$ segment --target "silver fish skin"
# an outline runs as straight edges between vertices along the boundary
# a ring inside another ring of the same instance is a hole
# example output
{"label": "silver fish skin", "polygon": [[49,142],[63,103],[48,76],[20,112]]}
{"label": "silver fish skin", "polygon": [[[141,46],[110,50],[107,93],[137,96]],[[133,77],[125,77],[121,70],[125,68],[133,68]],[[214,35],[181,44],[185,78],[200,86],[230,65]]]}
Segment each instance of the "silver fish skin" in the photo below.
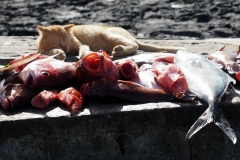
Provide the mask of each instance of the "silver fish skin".
{"label": "silver fish skin", "polygon": [[150,53],[146,54],[138,54],[130,56],[130,55],[124,57],[120,57],[120,60],[119,57],[114,57],[113,59],[115,63],[120,63],[118,62],[124,61],[128,59],[132,60],[133,61],[139,66],[141,66],[143,64],[152,64],[157,58],[161,58],[171,56],[175,56],[175,54],[171,53],[155,53],[149,54]]}
{"label": "silver fish skin", "polygon": [[218,102],[220,102],[222,96],[225,92],[230,82],[236,83],[234,79],[224,72],[219,68],[212,62],[206,58],[196,53],[184,50],[179,50],[176,54],[175,58],[175,62],[177,66],[181,69],[188,83],[189,91],[195,94],[209,105],[207,109],[197,120],[192,126],[186,135],[186,139],[190,139],[193,135],[209,123],[212,122],[216,124],[220,128],[224,131],[233,142],[235,144],[237,140],[235,132],[233,130],[223,114],[220,108],[218,108]]}

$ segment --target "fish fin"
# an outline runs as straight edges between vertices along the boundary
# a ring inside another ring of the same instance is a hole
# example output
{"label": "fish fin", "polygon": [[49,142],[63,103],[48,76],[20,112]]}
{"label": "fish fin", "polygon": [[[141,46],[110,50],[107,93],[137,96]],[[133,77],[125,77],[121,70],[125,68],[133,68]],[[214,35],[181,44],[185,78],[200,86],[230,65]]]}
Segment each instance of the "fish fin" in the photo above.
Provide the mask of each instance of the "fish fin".
{"label": "fish fin", "polygon": [[[55,54],[43,59],[43,60],[49,62],[47,61],[57,60],[59,60],[54,57],[56,57],[61,54],[59,53],[57,54]],[[63,61],[65,60],[61,60],[59,61]]]}
{"label": "fish fin", "polygon": [[192,126],[189,130],[187,134],[186,135],[186,139],[190,139],[194,134],[200,130],[209,123],[212,122],[214,123],[225,132],[228,136],[233,142],[235,144],[237,140],[236,135],[234,131],[231,127],[229,123],[227,121],[225,117],[220,109],[215,109],[215,113],[214,114],[211,110],[210,112],[211,107],[208,107],[208,108],[198,119]]}
{"label": "fish fin", "polygon": [[197,120],[192,126],[189,130],[187,134],[186,135],[186,139],[190,139],[194,134],[200,130],[209,123],[212,122],[213,122],[213,114],[210,110],[210,106]]}
{"label": "fish fin", "polygon": [[225,45],[218,51],[223,51],[225,49],[226,45]]}
{"label": "fish fin", "polygon": [[229,124],[221,110],[220,109],[218,110],[219,114],[218,112],[217,117],[215,117],[213,122],[220,128],[224,131],[233,142],[235,144],[237,141],[236,135],[234,131],[231,127],[230,124]]}

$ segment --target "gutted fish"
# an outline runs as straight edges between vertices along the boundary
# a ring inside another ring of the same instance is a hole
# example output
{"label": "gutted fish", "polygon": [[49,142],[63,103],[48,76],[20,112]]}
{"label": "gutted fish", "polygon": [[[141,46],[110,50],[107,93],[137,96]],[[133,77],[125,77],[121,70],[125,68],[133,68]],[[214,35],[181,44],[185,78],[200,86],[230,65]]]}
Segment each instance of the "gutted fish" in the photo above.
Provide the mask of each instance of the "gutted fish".
{"label": "gutted fish", "polygon": [[129,59],[124,59],[126,60],[120,61],[118,62],[117,65],[119,69],[120,78],[123,80],[128,80],[136,75],[137,75],[138,67],[136,63]]}
{"label": "gutted fish", "polygon": [[235,144],[237,140],[235,133],[228,122],[225,118],[222,112],[218,107],[218,102],[220,102],[222,96],[225,92],[230,82],[236,83],[234,79],[233,79],[219,68],[211,61],[206,58],[195,53],[183,50],[181,50],[176,53],[175,60],[176,65],[180,68],[184,75],[187,81],[189,91],[195,94],[209,105],[207,109],[198,119],[192,126],[188,132],[186,136],[187,139],[191,138],[193,135],[209,123],[212,122],[216,124],[220,128],[224,131],[233,142]]}
{"label": "gutted fish", "polygon": [[105,51],[100,51],[98,52],[92,52],[83,57],[81,60],[76,63],[76,77],[79,83],[81,83],[81,84],[93,81],[93,80],[101,78],[105,76],[113,76],[114,78],[119,79],[119,70],[117,66],[113,62],[109,56]]}

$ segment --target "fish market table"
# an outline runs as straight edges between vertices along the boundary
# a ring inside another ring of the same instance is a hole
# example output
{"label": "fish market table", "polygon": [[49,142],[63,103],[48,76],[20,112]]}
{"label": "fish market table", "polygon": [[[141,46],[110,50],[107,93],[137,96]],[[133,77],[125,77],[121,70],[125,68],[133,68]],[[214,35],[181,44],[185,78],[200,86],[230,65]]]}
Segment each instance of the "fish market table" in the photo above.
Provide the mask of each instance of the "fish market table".
{"label": "fish market table", "polygon": [[[212,123],[209,124],[193,136],[189,141],[185,139],[186,133],[192,125],[206,109],[208,105],[197,101],[180,101],[152,103],[138,103],[109,99],[97,99],[93,101],[88,100],[84,104],[83,108],[77,112],[71,112],[63,105],[59,103],[55,103],[46,109],[38,109],[28,105],[24,106],[19,109],[6,111],[0,108],[0,133],[1,137],[0,146],[0,159],[107,159],[212,159],[237,159],[240,155],[239,136],[240,138],[240,103],[239,88],[235,87],[235,91],[226,92],[222,98],[220,105],[224,114],[237,136],[238,140],[235,146],[232,142],[222,130]],[[221,48],[226,44],[229,51],[237,52],[240,39],[222,39],[200,40],[149,40],[143,39],[142,41],[153,44],[184,47],[190,50],[198,53],[204,55],[212,53]],[[0,64],[5,65],[11,60],[19,56],[27,53],[36,52],[35,41],[37,37],[1,37],[0,50],[1,57]],[[78,59],[74,56],[68,56],[67,61],[74,62]],[[138,51],[138,53],[143,53],[143,51]]]}

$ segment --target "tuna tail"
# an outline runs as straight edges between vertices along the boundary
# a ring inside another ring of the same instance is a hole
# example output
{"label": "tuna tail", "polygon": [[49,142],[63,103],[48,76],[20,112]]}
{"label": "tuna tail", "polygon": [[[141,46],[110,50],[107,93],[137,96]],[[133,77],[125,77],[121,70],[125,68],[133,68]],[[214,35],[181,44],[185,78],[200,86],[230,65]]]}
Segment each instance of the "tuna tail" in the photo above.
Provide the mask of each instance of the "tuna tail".
{"label": "tuna tail", "polygon": [[136,43],[137,43],[139,47],[138,49],[149,52],[166,52],[175,53],[179,50],[186,50],[186,48],[180,47],[172,47],[174,46],[170,47],[162,46],[153,45],[141,42],[137,40],[136,39]]}
{"label": "tuna tail", "polygon": [[225,132],[228,136],[233,142],[235,144],[237,140],[236,135],[234,131],[231,127],[229,123],[227,121],[221,110],[216,107],[213,109],[215,109],[213,113],[213,111],[211,105],[198,119],[192,126],[189,130],[187,134],[186,135],[186,139],[189,139],[197,132],[209,123],[212,122],[214,123]]}

